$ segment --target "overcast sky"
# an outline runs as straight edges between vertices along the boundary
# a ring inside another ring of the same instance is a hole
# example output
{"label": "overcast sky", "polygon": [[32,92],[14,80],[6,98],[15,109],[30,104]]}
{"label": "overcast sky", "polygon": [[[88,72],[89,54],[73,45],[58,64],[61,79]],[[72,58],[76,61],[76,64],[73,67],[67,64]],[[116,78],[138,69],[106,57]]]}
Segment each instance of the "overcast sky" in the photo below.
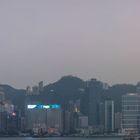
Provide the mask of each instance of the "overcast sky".
{"label": "overcast sky", "polygon": [[140,80],[140,0],[0,0],[0,84],[9,84],[18,88],[24,88],[28,85],[33,85],[42,80],[46,83],[57,81],[61,76],[68,75],[74,75],[86,80],[90,78],[96,78],[110,84],[123,83],[135,83]]}

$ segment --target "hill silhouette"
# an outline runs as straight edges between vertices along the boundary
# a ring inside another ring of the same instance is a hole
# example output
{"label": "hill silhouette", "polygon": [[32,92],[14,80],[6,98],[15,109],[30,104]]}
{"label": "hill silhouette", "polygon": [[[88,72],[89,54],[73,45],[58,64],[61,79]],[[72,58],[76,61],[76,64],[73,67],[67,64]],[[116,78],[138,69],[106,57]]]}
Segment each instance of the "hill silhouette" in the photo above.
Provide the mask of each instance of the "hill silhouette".
{"label": "hill silhouette", "polygon": [[[84,95],[82,94],[86,94],[85,91],[87,81],[85,81],[77,77],[73,76],[69,75],[71,76],[65,76],[61,78],[61,79],[54,83],[46,85],[44,88],[43,92],[41,92],[41,94],[36,97],[36,100],[38,100],[43,103],[58,103],[63,104],[67,103],[71,100],[75,101],[75,100],[79,99]],[[102,90],[101,94],[102,100],[103,103],[108,97],[113,100],[115,101],[115,110],[116,112],[121,111],[121,96],[127,93],[136,92],[137,85],[127,84],[117,84],[112,86],[111,86],[106,90]],[[16,89],[8,85],[0,85],[0,87],[4,90],[2,90],[5,94],[5,96],[7,100],[11,100],[13,104],[17,106],[22,110],[24,110],[24,104],[26,91],[23,89]],[[103,82],[99,81],[97,81],[101,83]]]}

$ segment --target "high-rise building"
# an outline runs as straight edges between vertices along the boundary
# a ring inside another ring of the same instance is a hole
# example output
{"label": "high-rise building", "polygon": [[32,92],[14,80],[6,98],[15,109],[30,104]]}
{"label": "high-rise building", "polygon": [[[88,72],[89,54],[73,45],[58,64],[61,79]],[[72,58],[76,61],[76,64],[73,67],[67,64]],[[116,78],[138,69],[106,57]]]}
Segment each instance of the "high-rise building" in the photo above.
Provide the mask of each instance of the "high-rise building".
{"label": "high-rise building", "polygon": [[74,106],[74,111],[78,113],[80,113],[81,108],[80,107],[81,103],[80,99],[78,100],[76,100]]}
{"label": "high-rise building", "polygon": [[[78,113],[79,113],[79,109],[78,109],[79,108],[78,106],[80,105],[77,106],[77,104],[74,101],[69,101],[69,107],[68,108],[70,113],[70,133],[73,133],[78,128]],[[78,104],[79,104],[79,103]]]}
{"label": "high-rise building", "polygon": [[71,112],[67,110],[65,110],[64,113],[64,119],[63,117],[64,125],[64,133],[68,133],[66,134],[70,133],[70,124],[71,126],[70,121]]}
{"label": "high-rise building", "polygon": [[28,86],[26,88],[26,95],[31,95],[32,93],[31,88],[32,87]]}
{"label": "high-rise building", "polygon": [[121,130],[121,123],[122,119],[120,118],[122,118],[122,114],[120,112],[116,112],[118,113],[115,113],[115,131],[119,132],[117,131]]}
{"label": "high-rise building", "polygon": [[99,104],[99,126],[101,131],[99,132],[104,132],[105,124],[105,103],[101,102]]}
{"label": "high-rise building", "polygon": [[26,129],[28,130],[32,130],[37,127],[40,129],[43,129],[41,128],[46,129],[43,127],[46,127],[47,115],[47,110],[44,108],[33,108],[31,107],[36,105],[27,105],[29,106],[25,106],[27,107],[26,112]]}
{"label": "high-rise building", "polygon": [[110,132],[114,131],[114,101],[110,100],[106,100],[105,103],[105,131]]}
{"label": "high-rise building", "polygon": [[62,115],[61,106],[56,104],[47,105],[37,104],[28,104],[26,107],[26,111],[25,109],[26,115],[26,130],[33,130],[35,132],[39,132],[37,131],[43,130],[43,132],[47,131],[48,128],[54,128],[58,130],[62,130]]}
{"label": "high-rise building", "polygon": [[102,83],[102,84],[104,90],[108,90],[109,89],[109,85],[106,83]]}
{"label": "high-rise building", "polygon": [[89,125],[93,126],[94,127],[98,127],[100,124],[99,110],[100,98],[101,93],[102,89],[102,83],[98,81],[95,79],[90,79],[92,80],[88,81],[87,88],[87,90],[88,94],[87,92],[88,98],[88,111]]}
{"label": "high-rise building", "polygon": [[0,91],[0,112],[4,112],[4,111],[5,105],[4,107],[5,103],[4,105],[5,96],[4,92]]}
{"label": "high-rise building", "polygon": [[136,92],[140,94],[140,81],[139,81],[136,86]]}
{"label": "high-rise building", "polygon": [[37,86],[33,86],[32,89],[32,94],[35,95],[39,95],[40,94],[39,91],[39,87]]}
{"label": "high-rise building", "polygon": [[43,90],[43,81],[41,81],[38,83],[39,91],[40,92],[44,91]]}
{"label": "high-rise building", "polygon": [[125,133],[133,133],[131,132],[135,133],[138,133],[140,130],[140,95],[136,93],[129,93],[123,96],[122,97],[122,131]]}
{"label": "high-rise building", "polygon": [[44,87],[43,86],[43,81],[40,81],[38,84],[38,85],[33,86],[31,90],[31,87],[29,86],[26,87],[26,93],[27,97],[29,95],[33,96],[31,95],[38,95],[42,92]]}
{"label": "high-rise building", "polygon": [[0,102],[3,102],[5,99],[5,93],[1,91],[0,92]]}
{"label": "high-rise building", "polygon": [[11,133],[18,133],[21,129],[21,116],[20,111],[13,111],[12,113],[7,116],[7,118],[6,127],[10,134]]}
{"label": "high-rise building", "polygon": [[88,117],[86,116],[80,115],[79,118],[79,128],[88,128]]}
{"label": "high-rise building", "polygon": [[80,101],[81,99],[80,106],[80,111],[83,115],[88,116],[89,116],[89,92],[88,83],[87,81],[85,91],[84,89],[81,94],[81,98]]}
{"label": "high-rise building", "polygon": [[63,114],[61,113],[63,113],[61,108],[57,109],[47,109],[47,128],[48,130],[52,130],[60,133],[63,131],[63,116],[62,118]]}

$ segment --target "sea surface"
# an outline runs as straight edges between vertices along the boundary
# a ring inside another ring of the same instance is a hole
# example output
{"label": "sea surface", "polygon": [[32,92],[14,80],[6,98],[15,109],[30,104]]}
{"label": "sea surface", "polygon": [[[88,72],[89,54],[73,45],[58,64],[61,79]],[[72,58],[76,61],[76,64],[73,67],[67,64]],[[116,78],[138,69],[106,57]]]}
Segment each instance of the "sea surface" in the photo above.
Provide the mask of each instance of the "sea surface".
{"label": "sea surface", "polygon": [[121,138],[73,138],[75,137],[67,138],[60,138],[62,137],[56,138],[20,138],[17,137],[13,138],[0,138],[0,140],[124,140]]}

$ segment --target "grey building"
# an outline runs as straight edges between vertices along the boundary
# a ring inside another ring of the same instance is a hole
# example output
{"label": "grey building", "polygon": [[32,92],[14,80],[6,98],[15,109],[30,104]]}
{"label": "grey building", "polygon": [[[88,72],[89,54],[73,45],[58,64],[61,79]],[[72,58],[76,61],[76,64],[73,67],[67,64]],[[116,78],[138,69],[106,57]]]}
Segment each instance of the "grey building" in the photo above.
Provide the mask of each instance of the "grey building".
{"label": "grey building", "polygon": [[115,114],[115,131],[119,132],[121,129],[122,115],[122,113],[118,112],[116,113]]}
{"label": "grey building", "polygon": [[98,81],[95,79],[91,79],[88,83],[87,88],[88,88],[87,92],[88,90],[88,108],[89,112],[88,110],[89,125],[93,126],[94,127],[98,127],[100,124],[100,119],[99,115],[100,117],[99,113],[100,114],[99,110],[100,106],[99,108],[100,104],[100,97],[102,89],[102,83]]}
{"label": "grey building", "polygon": [[105,131],[110,132],[114,131],[114,101],[110,100],[106,100],[108,101],[105,101]]}
{"label": "grey building", "polygon": [[79,118],[79,128],[88,128],[88,117],[86,116],[80,115]]}
{"label": "grey building", "polygon": [[65,128],[63,128],[65,133],[70,133],[70,124],[71,126],[70,121],[71,112],[67,110],[65,111],[64,112],[64,116],[63,120],[64,124],[63,123],[64,127]]}

